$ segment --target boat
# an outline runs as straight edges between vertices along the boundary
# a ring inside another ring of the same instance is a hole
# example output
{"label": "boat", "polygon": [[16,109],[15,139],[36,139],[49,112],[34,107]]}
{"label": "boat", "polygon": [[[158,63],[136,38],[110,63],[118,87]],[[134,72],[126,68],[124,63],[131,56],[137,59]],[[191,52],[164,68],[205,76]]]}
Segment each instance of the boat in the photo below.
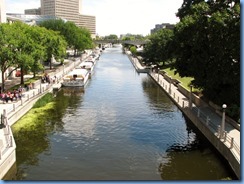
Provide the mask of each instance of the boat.
{"label": "boat", "polygon": [[89,78],[89,74],[90,75],[88,70],[83,68],[77,68],[75,69],[63,77],[63,79],[62,86],[67,87],[84,87],[87,82]]}
{"label": "boat", "polygon": [[81,63],[77,68],[77,69],[81,68],[86,69],[88,70],[90,75],[92,74],[94,67],[95,64],[91,61],[85,61]]}
{"label": "boat", "polygon": [[63,94],[65,96],[82,96],[84,93],[85,92],[83,87],[74,87],[76,88],[72,87],[64,87],[66,88],[62,88]]}

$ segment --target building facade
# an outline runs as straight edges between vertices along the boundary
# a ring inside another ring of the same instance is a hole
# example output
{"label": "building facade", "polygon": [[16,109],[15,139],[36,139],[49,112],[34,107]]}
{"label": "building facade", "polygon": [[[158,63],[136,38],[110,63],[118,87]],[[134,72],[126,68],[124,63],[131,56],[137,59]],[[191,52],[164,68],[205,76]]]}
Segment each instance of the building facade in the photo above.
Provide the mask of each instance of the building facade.
{"label": "building facade", "polygon": [[173,30],[175,25],[173,24],[165,23],[161,23],[163,24],[157,24],[156,23],[155,28],[151,29],[151,34],[153,34],[159,30],[164,29],[169,29]]}
{"label": "building facade", "polygon": [[94,16],[80,14],[79,17],[80,18],[78,26],[81,27],[87,28],[90,31],[92,38],[95,38],[96,34],[96,17]]}
{"label": "building facade", "polygon": [[41,0],[41,15],[48,15],[57,17],[62,18],[75,23],[77,26],[82,27],[80,26],[87,28],[90,32],[93,38],[96,34],[96,17],[94,16],[86,15],[82,15],[82,0],[68,0],[70,1],[64,0]]}
{"label": "building facade", "polygon": [[6,21],[6,15],[5,4],[5,0],[0,0],[0,23],[5,23]]}
{"label": "building facade", "polygon": [[37,8],[39,9],[27,9],[23,12],[25,12],[25,15],[41,15],[41,8]]}

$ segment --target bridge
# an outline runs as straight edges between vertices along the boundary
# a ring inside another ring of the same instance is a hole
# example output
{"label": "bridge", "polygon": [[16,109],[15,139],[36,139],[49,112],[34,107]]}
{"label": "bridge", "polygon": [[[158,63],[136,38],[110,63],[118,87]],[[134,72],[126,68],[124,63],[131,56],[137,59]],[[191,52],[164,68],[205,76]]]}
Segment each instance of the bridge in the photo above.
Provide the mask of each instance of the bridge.
{"label": "bridge", "polygon": [[94,42],[97,44],[109,44],[107,43],[116,44],[125,44],[137,46],[140,45],[144,45],[148,43],[150,41],[148,40],[116,40],[112,39],[110,40],[95,40]]}

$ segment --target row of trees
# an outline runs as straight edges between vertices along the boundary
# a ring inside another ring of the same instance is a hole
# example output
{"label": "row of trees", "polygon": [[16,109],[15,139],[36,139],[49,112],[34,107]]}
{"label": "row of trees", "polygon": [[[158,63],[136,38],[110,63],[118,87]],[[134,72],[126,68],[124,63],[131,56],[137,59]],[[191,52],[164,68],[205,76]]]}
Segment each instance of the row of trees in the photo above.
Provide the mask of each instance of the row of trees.
{"label": "row of trees", "polygon": [[[21,22],[15,22],[11,24],[5,23],[0,24],[0,67],[2,78],[2,85],[1,87],[4,91],[5,79],[6,78],[4,75],[8,68],[12,68],[9,75],[19,67],[21,71],[21,84],[25,83],[24,82],[23,74],[26,72],[32,72],[35,77],[38,72],[44,69],[42,65],[43,61],[49,61],[51,65],[51,58],[53,57],[62,64],[66,55],[66,50],[68,47],[76,50],[82,51],[86,48],[92,48],[92,40],[89,32],[85,29],[79,28],[70,22],[64,22],[60,20],[54,20],[45,22],[40,26],[30,26]],[[49,27],[51,23],[53,27]]]}
{"label": "row of trees", "polygon": [[193,77],[192,85],[197,88],[201,88],[205,97],[219,105],[226,103],[228,106],[229,114],[237,120],[240,116],[240,29],[240,1],[234,0],[184,0],[182,6],[176,15],[180,18],[180,22],[176,24],[174,30],[170,30],[164,29],[149,37],[150,42],[146,46],[144,52],[144,57],[146,62],[164,62],[173,61],[173,66],[181,77]]}

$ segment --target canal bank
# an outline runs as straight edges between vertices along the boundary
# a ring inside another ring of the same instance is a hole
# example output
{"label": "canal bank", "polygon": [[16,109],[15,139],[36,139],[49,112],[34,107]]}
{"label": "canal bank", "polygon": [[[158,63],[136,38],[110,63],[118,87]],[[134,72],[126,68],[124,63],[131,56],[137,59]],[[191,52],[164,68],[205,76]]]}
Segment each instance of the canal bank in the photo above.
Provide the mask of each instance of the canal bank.
{"label": "canal bank", "polygon": [[[227,161],[239,179],[241,178],[240,161],[240,130],[237,125],[233,126],[233,122],[226,121],[225,123],[226,125],[224,137],[221,135],[220,128],[222,120],[218,112],[211,108],[208,104],[204,102],[198,97],[192,93],[186,90],[180,83],[172,81],[170,76],[164,73],[156,73],[149,70],[148,74],[167,94],[178,107],[193,123],[204,135]],[[132,55],[127,50],[126,53],[138,72],[143,71],[143,68],[137,58],[132,57]]]}
{"label": "canal bank", "polygon": [[[33,88],[28,90],[24,90],[21,100],[7,103],[0,102],[1,117],[0,132],[0,179],[3,179],[8,172],[14,165],[16,162],[16,146],[13,134],[11,128],[11,126],[21,118],[25,114],[32,108],[36,101],[42,97],[46,94],[53,91],[53,89],[57,87],[61,83],[43,83],[39,80],[33,83]],[[59,82],[62,80],[62,77],[71,71],[83,61],[87,59],[91,53],[89,53],[81,56],[81,57],[74,60],[69,60],[68,64],[57,67],[56,69],[48,72],[48,75],[52,78],[56,77]],[[18,84],[13,81],[10,86],[10,88],[12,84],[13,86]]]}

